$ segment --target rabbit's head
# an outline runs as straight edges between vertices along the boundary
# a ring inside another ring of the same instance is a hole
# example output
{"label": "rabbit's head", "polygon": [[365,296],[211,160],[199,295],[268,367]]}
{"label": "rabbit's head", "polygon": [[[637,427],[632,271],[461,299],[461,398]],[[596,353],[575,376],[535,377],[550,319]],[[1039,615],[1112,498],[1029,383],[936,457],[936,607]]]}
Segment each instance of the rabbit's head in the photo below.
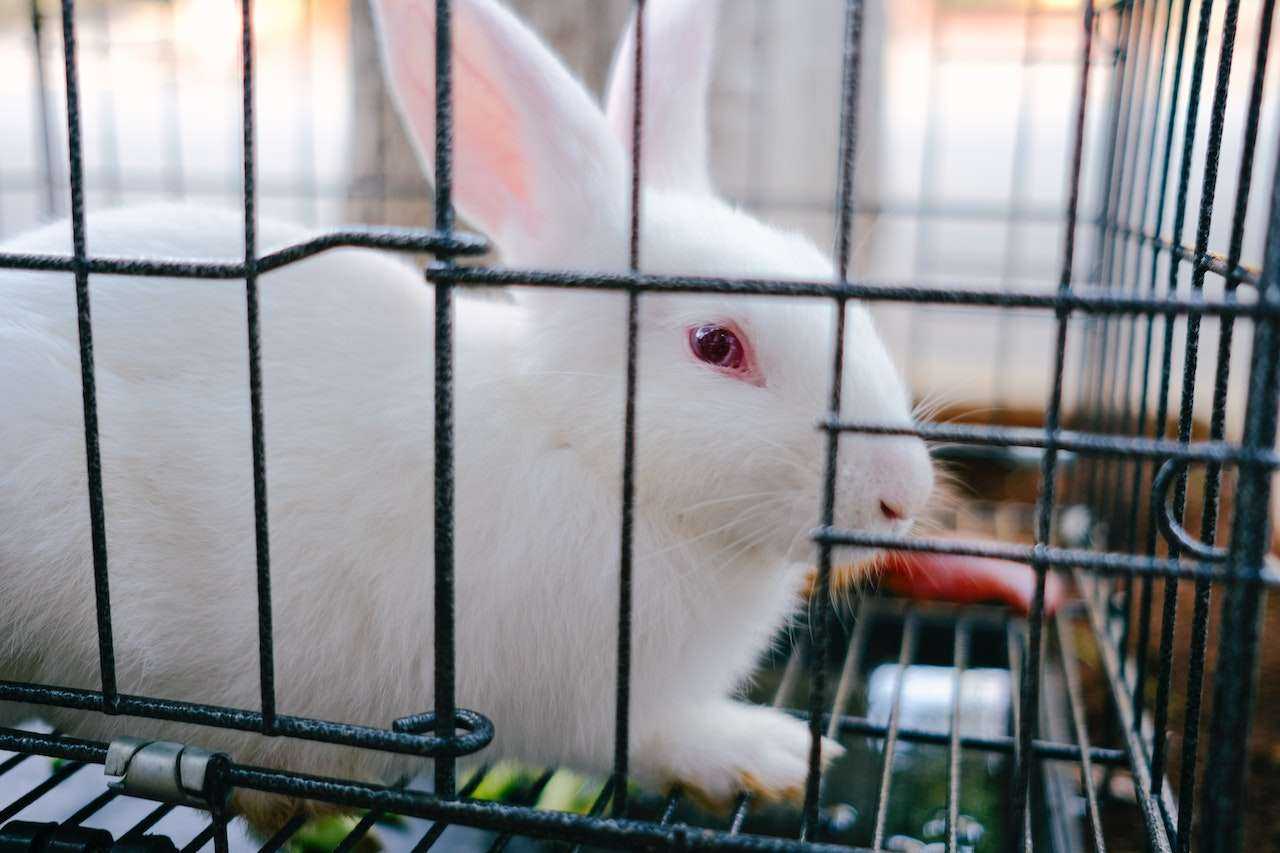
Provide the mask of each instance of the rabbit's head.
{"label": "rabbit's head", "polygon": [[[639,299],[638,496],[684,536],[710,536],[781,559],[806,560],[813,551],[804,534],[817,523],[824,468],[824,437],[814,423],[828,411],[836,315],[834,300],[705,294],[645,294]],[[491,236],[510,266],[528,269],[619,271],[628,268],[635,21],[618,48],[604,111],[541,42],[511,14],[491,0],[456,0],[453,4],[453,193],[458,212]],[[708,161],[707,105],[717,4],[712,0],[648,0],[645,21],[640,268],[644,273],[834,281],[833,264],[803,236],[777,230],[729,206],[714,193]],[[551,421],[557,447],[575,448],[589,465],[616,478],[625,371],[626,299],[622,294],[535,289],[517,295],[528,309],[531,347],[524,364],[536,388],[537,418]],[[841,442],[836,525],[879,533],[903,532],[923,508],[933,485],[932,467],[923,443],[913,438],[844,435]],[[392,93],[424,168],[430,173],[435,151],[435,21],[433,0],[374,0]],[[864,308],[849,303],[846,309],[842,410],[847,418],[899,425],[910,421],[910,399]]]}

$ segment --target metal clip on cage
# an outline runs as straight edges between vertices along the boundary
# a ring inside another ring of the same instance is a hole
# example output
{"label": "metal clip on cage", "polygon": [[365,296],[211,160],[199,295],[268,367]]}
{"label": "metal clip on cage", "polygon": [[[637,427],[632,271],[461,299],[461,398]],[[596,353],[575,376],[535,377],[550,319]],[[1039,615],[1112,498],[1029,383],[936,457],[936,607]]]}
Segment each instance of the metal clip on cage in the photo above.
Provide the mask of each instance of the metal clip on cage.
{"label": "metal clip on cage", "polygon": [[163,802],[202,807],[225,805],[226,793],[215,793],[220,786],[213,784],[211,766],[221,755],[203,749],[169,741],[149,741],[129,736],[112,741],[108,748],[104,770],[104,774],[120,778],[108,784],[111,789],[134,796]]}

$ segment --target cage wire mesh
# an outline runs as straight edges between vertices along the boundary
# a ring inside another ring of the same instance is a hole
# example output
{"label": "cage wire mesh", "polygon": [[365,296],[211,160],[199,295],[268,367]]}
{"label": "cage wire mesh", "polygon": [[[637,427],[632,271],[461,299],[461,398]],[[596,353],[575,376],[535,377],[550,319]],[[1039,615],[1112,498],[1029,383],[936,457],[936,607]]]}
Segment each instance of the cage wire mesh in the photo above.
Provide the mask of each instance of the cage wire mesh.
{"label": "cage wire mesh", "polygon": [[[32,2],[1,8],[0,236],[67,214],[77,235],[71,257],[0,255],[0,267],[68,271],[85,302],[93,276],[110,272],[224,279],[253,291],[258,274],[337,245],[373,246],[437,257],[437,353],[449,353],[449,299],[507,283],[644,291],[684,289],[869,300],[917,395],[945,397],[939,418],[908,431],[933,441],[970,492],[938,518],[938,531],[903,541],[817,525],[820,570],[840,547],[870,545],[1004,557],[1032,565],[1040,582],[1028,621],[1003,611],[863,598],[852,613],[828,609],[824,583],[807,629],[764,664],[753,699],[794,709],[856,753],[823,778],[812,768],[803,814],[777,813],[742,795],[729,816],[702,815],[680,797],[627,796],[627,714],[618,715],[618,765],[575,814],[543,808],[554,774],[536,770],[503,802],[480,798],[489,768],[457,779],[452,757],[481,748],[489,734],[483,708],[454,711],[449,607],[437,611],[436,708],[383,731],[289,717],[274,709],[270,606],[262,606],[262,707],[236,710],[123,694],[115,686],[108,599],[100,597],[101,689],[3,682],[0,699],[305,737],[435,757],[434,779],[388,787],[214,761],[205,793],[211,822],[172,802],[155,805],[102,787],[92,766],[107,761],[107,745],[35,730],[0,730],[0,849],[120,849],[297,847],[301,817],[266,842],[247,838],[218,806],[228,786],[277,791],[368,810],[334,846],[352,850],[373,832],[404,849],[543,841],[622,847],[815,848],[820,843],[884,849],[1211,850],[1270,849],[1280,836],[1268,806],[1280,779],[1277,656],[1261,643],[1274,572],[1268,538],[1280,354],[1280,212],[1273,0],[805,2],[737,1],[723,20],[712,105],[715,178],[730,198],[765,217],[835,242],[841,281],[796,283],[644,276],[633,245],[633,275],[607,276],[452,263],[487,248],[450,215],[449,147],[440,150],[434,196],[421,177],[383,92],[365,3],[62,2]],[[320,238],[260,255],[249,224],[243,262],[94,257],[84,211],[156,198],[198,199],[318,226]],[[630,2],[513,2],[592,88],[599,90]],[[107,574],[91,358],[83,361],[96,578],[104,594]],[[450,361],[438,358],[436,458],[450,460]],[[1072,578],[1080,600],[1050,616],[1041,608],[1047,574]],[[255,484],[266,483],[256,349],[251,348]],[[887,432],[833,406],[822,420],[833,453],[840,432]],[[629,602],[622,597],[618,695],[598,698],[626,709]],[[255,495],[259,590],[269,591],[265,498]],[[452,470],[437,465],[437,530],[450,530]],[[437,603],[451,600],[449,537],[437,543]]]}

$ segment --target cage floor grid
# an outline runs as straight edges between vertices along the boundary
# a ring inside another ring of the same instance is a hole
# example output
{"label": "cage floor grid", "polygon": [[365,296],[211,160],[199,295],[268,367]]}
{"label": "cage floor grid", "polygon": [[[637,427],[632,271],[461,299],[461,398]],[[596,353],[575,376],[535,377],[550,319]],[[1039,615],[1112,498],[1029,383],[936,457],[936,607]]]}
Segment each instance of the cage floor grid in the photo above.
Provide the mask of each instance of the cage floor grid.
{"label": "cage floor grid", "polygon": [[[1011,773],[1018,689],[1015,663],[1023,652],[1025,623],[996,608],[916,604],[871,597],[861,600],[855,612],[832,616],[840,641],[824,664],[836,686],[825,721],[828,734],[839,739],[849,752],[826,772],[821,817],[821,840],[861,848],[907,851],[931,849],[972,850],[1001,849],[1007,836],[1005,792]],[[374,809],[316,835],[297,817],[269,840],[253,839],[236,820],[225,826],[198,809],[142,800],[111,790],[96,766],[80,762],[49,761],[30,754],[13,754],[0,761],[0,850],[42,849],[29,840],[41,833],[64,840],[78,850],[198,850],[218,848],[225,827],[227,850],[492,850],[535,844],[536,823],[519,828],[520,818],[549,810],[545,796],[555,771],[523,771],[490,806],[516,817],[510,829],[497,832]],[[1093,598],[1051,619],[1043,739],[1033,742],[1042,799],[1053,806],[1027,823],[1051,850],[1072,850],[1083,834],[1121,838],[1138,815],[1126,791],[1127,759],[1123,749],[1090,743],[1089,708],[1081,682],[1081,645],[1093,666],[1100,658],[1088,627]],[[799,811],[760,804],[741,794],[728,814],[709,814],[675,791],[667,797],[633,796],[627,817],[661,830],[707,828],[731,838],[781,841],[798,837]],[[806,707],[808,676],[816,665],[799,628],[762,669],[751,692],[752,700],[790,709]],[[612,799],[608,784],[579,780],[577,813],[600,817]],[[484,766],[464,778],[459,794],[463,802],[482,802],[473,796],[507,769]],[[431,783],[424,777],[409,783],[408,792]]]}

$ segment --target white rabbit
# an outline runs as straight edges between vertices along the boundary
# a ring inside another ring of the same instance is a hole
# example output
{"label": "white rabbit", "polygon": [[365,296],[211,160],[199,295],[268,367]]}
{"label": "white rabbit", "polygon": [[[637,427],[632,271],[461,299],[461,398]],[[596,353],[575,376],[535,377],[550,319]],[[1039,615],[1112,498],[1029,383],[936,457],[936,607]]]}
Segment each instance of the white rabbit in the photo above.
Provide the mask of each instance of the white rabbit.
{"label": "white rabbit", "polygon": [[[809,738],[802,722],[731,698],[798,603],[821,489],[823,438],[813,424],[825,411],[834,315],[830,301],[681,294],[641,297],[630,769],[653,787],[679,783],[718,803],[745,787],[765,797],[795,797],[804,785]],[[280,713],[381,726],[432,707],[432,294],[418,270],[376,251],[338,250],[262,275],[260,296],[277,697]],[[461,298],[456,305],[456,511],[457,701],[492,718],[497,738],[481,755],[605,771],[612,761],[626,300],[624,295],[523,289],[511,305]],[[256,709],[260,699],[243,284],[93,275],[91,282],[115,650],[121,692]],[[625,270],[628,244],[629,122],[630,39],[620,49],[607,117],[532,33],[492,0],[455,0],[455,201],[460,212],[490,235],[513,267]],[[73,286],[70,274],[0,271],[0,678],[96,689],[99,681]],[[832,279],[832,265],[810,243],[736,212],[713,194],[708,174],[705,111],[716,6],[696,0],[649,0],[642,265],[645,272]],[[240,762],[381,781],[424,769],[414,758],[247,733],[40,707],[35,710],[67,733],[102,739],[131,733],[180,740],[227,752]],[[844,437],[837,523],[875,532],[904,531],[929,496],[933,477],[927,451],[916,439]],[[88,250],[101,256],[241,257],[238,214],[156,206],[90,216]],[[376,3],[388,80],[425,166],[431,165],[434,135],[433,1],[383,0]],[[848,306],[844,410],[865,420],[907,423],[910,401],[863,308]],[[7,251],[68,252],[70,231],[65,221],[13,241]],[[262,829],[294,804],[244,792],[237,802]],[[295,228],[262,221],[262,247],[302,240]],[[7,708],[10,721],[34,710]]]}

